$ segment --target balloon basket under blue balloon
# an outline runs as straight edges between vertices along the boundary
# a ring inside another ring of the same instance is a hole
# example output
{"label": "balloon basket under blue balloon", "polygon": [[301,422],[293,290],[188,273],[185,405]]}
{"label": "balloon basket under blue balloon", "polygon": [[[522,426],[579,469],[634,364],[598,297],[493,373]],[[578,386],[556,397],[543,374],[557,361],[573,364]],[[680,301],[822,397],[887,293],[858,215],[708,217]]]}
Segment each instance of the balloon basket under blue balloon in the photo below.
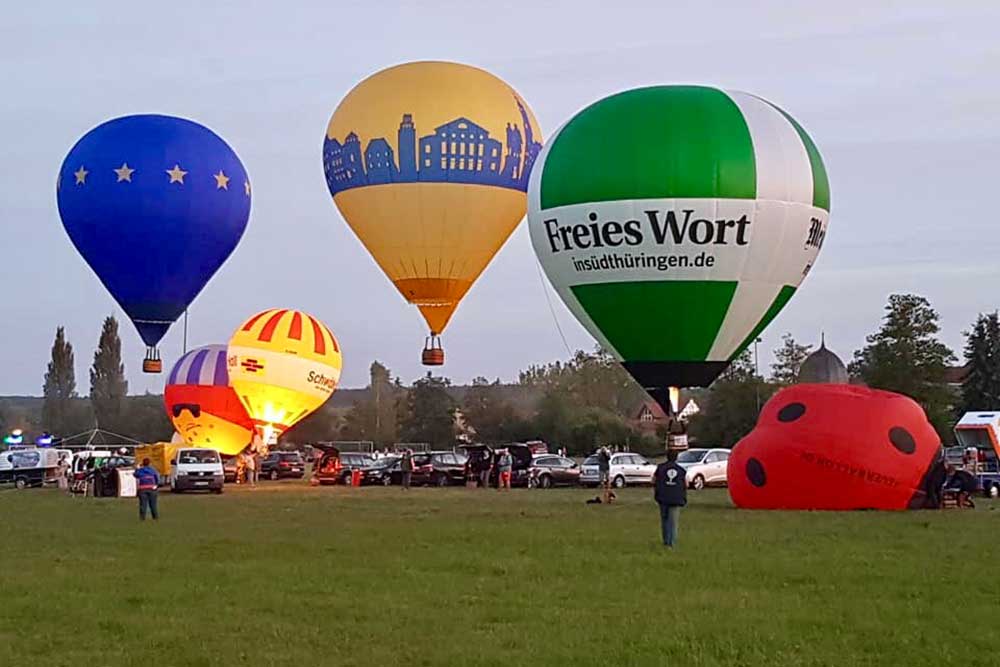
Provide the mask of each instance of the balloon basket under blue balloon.
{"label": "balloon basket under blue balloon", "polygon": [[151,347],[147,349],[146,357],[143,362],[143,372],[153,374],[162,372],[162,361],[160,357],[158,349],[154,347]]}

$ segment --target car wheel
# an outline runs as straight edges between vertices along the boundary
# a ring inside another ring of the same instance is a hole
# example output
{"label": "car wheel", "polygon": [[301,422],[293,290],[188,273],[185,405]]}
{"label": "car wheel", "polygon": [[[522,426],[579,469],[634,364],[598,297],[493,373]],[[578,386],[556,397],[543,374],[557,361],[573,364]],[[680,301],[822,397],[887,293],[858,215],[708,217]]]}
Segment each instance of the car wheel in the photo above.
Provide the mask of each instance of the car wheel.
{"label": "car wheel", "polygon": [[987,490],[987,495],[991,498],[996,498],[1000,497],[1000,485],[992,484]]}
{"label": "car wheel", "polygon": [[538,486],[543,489],[548,489],[552,487],[552,479],[550,475],[545,474],[541,476],[538,480]]}
{"label": "car wheel", "polygon": [[19,490],[23,490],[23,489],[27,488],[28,484],[27,479],[23,477],[17,477],[15,481],[15,488]]}
{"label": "car wheel", "polygon": [[705,486],[705,480],[703,476],[699,474],[700,475],[696,475],[692,481],[691,486],[694,490],[702,490]]}
{"label": "car wheel", "polygon": [[381,483],[382,485],[387,487],[392,485],[392,480],[391,476],[387,475],[386,475],[381,478]]}
{"label": "car wheel", "polygon": [[625,478],[620,475],[614,478],[612,482],[613,487],[618,489],[625,488],[626,484]]}
{"label": "car wheel", "polygon": [[448,485],[448,480],[447,476],[443,473],[436,473],[433,478],[433,482],[436,486],[440,487],[444,487]]}
{"label": "car wheel", "polygon": [[218,488],[216,489],[212,489],[212,492],[216,495],[220,495],[223,493],[223,489],[222,488]]}
{"label": "car wheel", "polygon": [[275,481],[279,480],[279,474],[277,470],[272,470],[269,476],[270,480]]}

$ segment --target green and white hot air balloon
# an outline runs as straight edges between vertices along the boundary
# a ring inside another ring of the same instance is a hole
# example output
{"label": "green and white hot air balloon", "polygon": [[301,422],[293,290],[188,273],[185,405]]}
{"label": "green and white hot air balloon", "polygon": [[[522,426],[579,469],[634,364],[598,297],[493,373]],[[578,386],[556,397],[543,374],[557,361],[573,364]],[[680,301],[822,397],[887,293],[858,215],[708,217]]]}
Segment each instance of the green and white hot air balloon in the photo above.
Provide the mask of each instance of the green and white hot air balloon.
{"label": "green and white hot air balloon", "polygon": [[696,86],[657,86],[626,91],[598,101],[574,116],[548,141],[532,170],[528,195],[528,221],[534,249],[552,285],[581,323],[665,409],[670,410],[669,387],[708,386],[761,332],[790,299],[813,264],[822,245],[828,223],[830,196],[826,171],[814,142],[791,116],[770,102],[750,94]]}

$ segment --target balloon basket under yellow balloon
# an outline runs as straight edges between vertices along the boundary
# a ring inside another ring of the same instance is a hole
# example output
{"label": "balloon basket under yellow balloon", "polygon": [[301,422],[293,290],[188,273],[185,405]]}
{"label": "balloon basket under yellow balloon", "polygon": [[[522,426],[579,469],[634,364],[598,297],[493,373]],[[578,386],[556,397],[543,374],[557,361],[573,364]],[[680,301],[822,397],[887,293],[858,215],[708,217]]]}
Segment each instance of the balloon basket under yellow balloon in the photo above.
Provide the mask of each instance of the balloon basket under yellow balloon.
{"label": "balloon basket under yellow balloon", "polygon": [[443,348],[441,344],[439,336],[433,334],[425,340],[425,345],[422,351],[422,364],[426,366],[440,366],[444,364],[445,356]]}

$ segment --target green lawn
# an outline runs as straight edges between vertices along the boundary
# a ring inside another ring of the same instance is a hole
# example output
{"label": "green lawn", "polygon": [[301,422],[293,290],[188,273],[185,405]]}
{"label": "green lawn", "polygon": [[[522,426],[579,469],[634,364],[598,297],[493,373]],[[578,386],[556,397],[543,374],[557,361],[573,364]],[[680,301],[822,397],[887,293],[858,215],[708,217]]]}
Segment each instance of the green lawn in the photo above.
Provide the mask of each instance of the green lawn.
{"label": "green lawn", "polygon": [[892,513],[770,513],[733,510],[724,491],[698,492],[682,516],[680,549],[669,553],[659,544],[658,517],[648,489],[625,490],[615,506],[586,506],[587,490],[514,491],[508,494],[463,489],[310,488],[300,482],[280,482],[253,490],[228,487],[224,496],[161,496],[162,521],[138,523],[134,500],[69,499],[54,490],[0,491],[0,665],[505,665],[887,665],[998,664],[1000,513],[985,500],[976,511]]}

